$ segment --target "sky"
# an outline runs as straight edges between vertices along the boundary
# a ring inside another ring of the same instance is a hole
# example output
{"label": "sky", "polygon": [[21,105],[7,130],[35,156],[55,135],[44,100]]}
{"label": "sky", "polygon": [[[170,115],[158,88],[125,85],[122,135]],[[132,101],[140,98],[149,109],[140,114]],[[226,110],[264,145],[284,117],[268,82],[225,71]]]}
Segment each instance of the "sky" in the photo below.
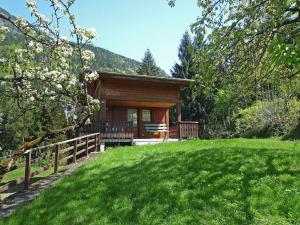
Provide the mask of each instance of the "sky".
{"label": "sky", "polygon": [[[152,52],[157,64],[168,73],[174,64],[178,59],[177,57],[180,40],[185,30],[190,30],[190,26],[200,14],[200,10],[197,6],[197,0],[177,0],[176,5],[173,9],[167,4],[167,0],[76,0],[71,10],[75,13],[77,24],[83,27],[94,27],[97,31],[97,38],[95,45],[127,57],[141,61],[147,48]],[[15,16],[21,16],[30,21],[30,14],[25,6],[25,0],[0,0],[0,6]],[[48,7],[45,0],[35,0],[42,13],[47,14]],[[68,29],[66,25],[65,29]]]}

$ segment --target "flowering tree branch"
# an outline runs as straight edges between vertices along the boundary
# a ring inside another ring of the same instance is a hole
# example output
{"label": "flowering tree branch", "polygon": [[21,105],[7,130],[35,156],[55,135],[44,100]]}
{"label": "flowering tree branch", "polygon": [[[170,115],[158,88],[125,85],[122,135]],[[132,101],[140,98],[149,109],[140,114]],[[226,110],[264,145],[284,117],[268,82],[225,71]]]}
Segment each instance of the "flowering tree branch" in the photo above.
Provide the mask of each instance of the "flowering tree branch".
{"label": "flowering tree branch", "polygon": [[[52,12],[50,19],[40,13],[35,0],[27,0],[27,7],[31,13],[34,23],[29,23],[22,18],[14,19],[4,14],[0,13],[0,17],[9,23],[24,36],[24,41],[12,50],[10,50],[8,55],[0,52],[0,64],[12,71],[5,76],[0,76],[0,86],[7,90],[16,101],[18,106],[24,110],[29,110],[42,107],[45,103],[45,101],[50,102],[50,107],[60,107],[64,110],[69,122],[69,126],[54,131],[50,131],[41,136],[23,144],[15,153],[13,157],[0,164],[0,180],[2,175],[9,170],[11,163],[26,150],[47,140],[54,138],[59,135],[66,132],[83,126],[90,117],[94,111],[99,109],[99,101],[88,95],[87,83],[98,78],[98,74],[90,69],[90,66],[95,57],[94,53],[86,48],[87,45],[93,44],[93,40],[97,37],[95,29],[82,28],[76,24],[76,17],[71,10],[74,0],[47,0],[49,4],[49,8]],[[70,33],[71,41],[61,35],[60,23],[67,20],[71,29]],[[0,42],[4,40],[9,31],[7,27],[0,27]],[[73,62],[81,62],[76,64]]]}

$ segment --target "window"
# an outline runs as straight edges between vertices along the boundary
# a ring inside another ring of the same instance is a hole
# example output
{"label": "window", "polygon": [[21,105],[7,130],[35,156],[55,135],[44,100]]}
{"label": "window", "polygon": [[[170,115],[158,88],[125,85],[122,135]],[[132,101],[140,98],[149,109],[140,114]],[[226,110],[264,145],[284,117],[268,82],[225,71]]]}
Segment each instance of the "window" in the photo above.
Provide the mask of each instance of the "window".
{"label": "window", "polygon": [[142,121],[145,122],[151,122],[151,111],[149,110],[142,110]]}
{"label": "window", "polygon": [[128,109],[128,121],[133,123],[133,127],[137,127],[137,109]]}

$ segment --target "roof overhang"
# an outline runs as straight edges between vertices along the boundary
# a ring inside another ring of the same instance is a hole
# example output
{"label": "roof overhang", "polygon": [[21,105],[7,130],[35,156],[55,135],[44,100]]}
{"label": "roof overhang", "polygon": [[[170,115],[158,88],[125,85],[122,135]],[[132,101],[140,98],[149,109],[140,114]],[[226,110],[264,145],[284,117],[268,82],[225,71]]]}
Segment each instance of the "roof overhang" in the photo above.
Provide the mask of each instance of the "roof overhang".
{"label": "roof overhang", "polygon": [[116,106],[140,108],[169,108],[175,105],[177,104],[174,102],[168,102],[152,101],[148,101],[130,100],[124,100],[112,99],[108,99],[106,100],[107,106]]}
{"label": "roof overhang", "polygon": [[179,85],[181,87],[188,87],[195,81],[191,79],[182,79],[167,77],[161,77],[144,75],[130,74],[125,74],[109,72],[98,72],[99,76],[100,74],[100,80],[101,78],[108,79],[116,79],[120,80],[122,79],[126,80],[151,82],[164,83]]}

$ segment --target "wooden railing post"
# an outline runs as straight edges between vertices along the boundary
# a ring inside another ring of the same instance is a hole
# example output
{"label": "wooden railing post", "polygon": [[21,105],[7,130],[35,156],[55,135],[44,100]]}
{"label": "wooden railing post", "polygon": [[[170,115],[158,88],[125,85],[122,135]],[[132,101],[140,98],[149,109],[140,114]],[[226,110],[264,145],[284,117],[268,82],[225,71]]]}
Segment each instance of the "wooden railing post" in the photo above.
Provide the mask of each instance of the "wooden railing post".
{"label": "wooden railing post", "polygon": [[94,150],[96,153],[97,149],[97,134],[95,134],[94,141]]}
{"label": "wooden railing post", "polygon": [[31,166],[31,151],[30,151],[25,155],[26,159],[25,170],[25,174],[24,189],[27,190],[29,189],[30,182]]}
{"label": "wooden railing post", "polygon": [[101,144],[100,140],[101,142],[100,136],[100,132],[98,135],[98,150],[96,150],[100,152],[101,150]]}
{"label": "wooden railing post", "polygon": [[55,157],[54,168],[54,172],[56,175],[58,171],[59,161],[59,155],[60,145],[59,144],[55,146]]}
{"label": "wooden railing post", "polygon": [[181,123],[182,122],[178,122],[178,137],[181,142],[182,138],[182,134],[181,127],[182,129]]}
{"label": "wooden railing post", "polygon": [[88,156],[88,137],[86,137],[85,139],[86,145],[85,143],[86,151],[86,156]]}
{"label": "wooden railing post", "polygon": [[77,147],[77,140],[75,140],[73,152],[73,163],[76,163]]}

